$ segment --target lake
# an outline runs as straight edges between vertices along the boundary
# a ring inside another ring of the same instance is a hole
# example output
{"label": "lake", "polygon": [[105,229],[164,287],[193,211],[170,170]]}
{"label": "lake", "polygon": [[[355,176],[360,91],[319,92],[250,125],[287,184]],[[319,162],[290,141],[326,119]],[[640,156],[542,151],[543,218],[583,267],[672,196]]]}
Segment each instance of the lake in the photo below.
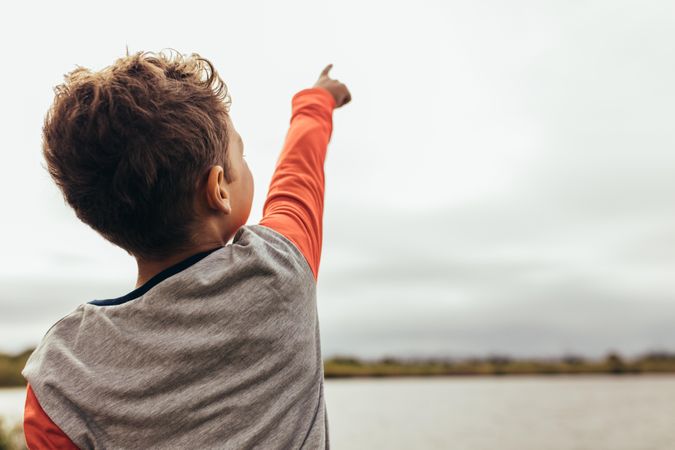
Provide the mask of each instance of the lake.
{"label": "lake", "polygon": [[[532,450],[665,450],[675,448],[675,376],[649,376],[464,377],[327,380],[325,387],[331,447],[337,449],[389,449]],[[0,415],[19,420],[24,399],[24,389],[1,389],[0,394]]]}

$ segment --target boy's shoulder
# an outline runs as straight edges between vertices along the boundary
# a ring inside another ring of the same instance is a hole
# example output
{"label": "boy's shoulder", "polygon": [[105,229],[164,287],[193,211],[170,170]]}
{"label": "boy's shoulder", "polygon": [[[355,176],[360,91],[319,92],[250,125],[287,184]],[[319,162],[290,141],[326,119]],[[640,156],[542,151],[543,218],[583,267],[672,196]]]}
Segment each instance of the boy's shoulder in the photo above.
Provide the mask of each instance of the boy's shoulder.
{"label": "boy's shoulder", "polygon": [[120,322],[126,318],[138,325],[143,317],[156,317],[162,314],[177,314],[186,316],[194,312],[184,300],[200,298],[204,302],[211,300],[222,301],[235,294],[241,301],[214,308],[228,308],[233,313],[247,302],[254,302],[262,309],[269,303],[281,301],[272,295],[291,298],[301,297],[315,300],[316,290],[316,281],[307,260],[293,242],[276,230],[260,224],[240,226],[230,244],[187,259],[164,271],[144,285],[120,297],[108,299],[94,299],[80,305],[50,326],[25,367],[37,367],[47,355],[64,351],[66,347],[72,352],[74,343],[81,347],[87,347],[87,342],[78,342],[81,336],[91,336],[97,332],[91,328],[102,327],[101,331],[107,327],[110,319]]}
{"label": "boy's shoulder", "polygon": [[217,283],[225,279],[243,279],[251,276],[264,274],[269,280],[293,278],[304,284],[315,284],[311,268],[302,253],[293,242],[281,233],[269,227],[258,224],[241,226],[236,232],[231,243],[221,247],[193,255],[162,271],[143,285],[118,298],[92,300],[87,303],[98,306],[116,306],[139,298],[151,291],[158,291],[163,295],[170,295],[169,291],[183,291],[193,288],[197,288],[202,284]]}

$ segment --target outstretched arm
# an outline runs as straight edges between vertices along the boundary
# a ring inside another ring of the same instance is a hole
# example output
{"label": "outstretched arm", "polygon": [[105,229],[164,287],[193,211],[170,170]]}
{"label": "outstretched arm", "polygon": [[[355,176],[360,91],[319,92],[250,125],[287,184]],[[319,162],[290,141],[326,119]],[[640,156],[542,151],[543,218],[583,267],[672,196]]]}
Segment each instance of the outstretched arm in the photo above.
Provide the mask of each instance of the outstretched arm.
{"label": "outstretched arm", "polygon": [[351,95],[345,85],[336,80],[330,79],[328,74],[332,66],[330,63],[322,72],[316,84],[295,94],[292,100],[292,111],[289,129],[270,184],[260,224],[276,230],[292,241],[304,255],[317,280],[322,246],[322,226],[325,182],[324,171],[324,163],[328,146],[332,133],[332,114],[334,109],[342,106],[351,100]]}

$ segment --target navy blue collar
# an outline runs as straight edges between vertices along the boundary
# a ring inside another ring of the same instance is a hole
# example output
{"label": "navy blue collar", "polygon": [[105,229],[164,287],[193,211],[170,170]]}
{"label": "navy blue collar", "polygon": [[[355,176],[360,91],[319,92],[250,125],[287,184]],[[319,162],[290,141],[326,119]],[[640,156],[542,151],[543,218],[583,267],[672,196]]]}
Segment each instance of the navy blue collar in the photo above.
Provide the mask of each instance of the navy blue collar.
{"label": "navy blue collar", "polygon": [[157,274],[141,286],[137,288],[125,295],[117,298],[100,300],[93,300],[87,303],[94,305],[103,306],[120,305],[143,295],[156,285],[170,277],[186,269],[222,247],[217,247],[210,250],[195,254],[173,265]]}

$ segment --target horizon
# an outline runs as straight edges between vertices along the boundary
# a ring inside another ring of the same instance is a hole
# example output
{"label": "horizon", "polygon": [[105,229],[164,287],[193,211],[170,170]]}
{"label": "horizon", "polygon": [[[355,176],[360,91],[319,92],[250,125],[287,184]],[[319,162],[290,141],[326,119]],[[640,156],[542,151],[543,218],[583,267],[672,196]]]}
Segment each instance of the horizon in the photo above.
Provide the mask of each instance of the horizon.
{"label": "horizon", "polygon": [[[487,352],[483,354],[445,354],[432,354],[426,355],[418,353],[410,354],[389,354],[362,356],[355,354],[337,353],[330,355],[322,355],[323,361],[346,360],[352,360],[369,363],[391,360],[402,363],[431,361],[438,362],[457,362],[498,360],[515,361],[541,361],[562,362],[569,359],[575,359],[587,362],[596,362],[605,360],[613,357],[617,357],[628,362],[633,361],[656,358],[675,359],[675,350],[659,349],[654,349],[630,354],[624,354],[620,352],[610,350],[603,354],[592,355],[580,353],[566,353],[543,355],[514,355],[496,352]],[[33,352],[36,347],[26,347],[18,351],[0,351],[0,357],[7,357],[11,358],[20,356],[28,352]]]}

